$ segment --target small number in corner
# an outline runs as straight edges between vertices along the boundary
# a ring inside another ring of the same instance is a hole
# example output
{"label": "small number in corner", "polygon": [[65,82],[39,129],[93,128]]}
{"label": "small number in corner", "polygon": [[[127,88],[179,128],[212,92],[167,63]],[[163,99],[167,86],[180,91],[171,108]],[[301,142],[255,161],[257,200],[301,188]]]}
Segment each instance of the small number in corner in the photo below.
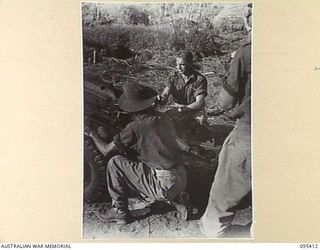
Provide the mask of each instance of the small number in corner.
{"label": "small number in corner", "polygon": [[299,247],[302,249],[318,249],[319,245],[316,243],[317,244],[311,243],[313,244],[307,243],[302,243],[304,244],[299,244]]}

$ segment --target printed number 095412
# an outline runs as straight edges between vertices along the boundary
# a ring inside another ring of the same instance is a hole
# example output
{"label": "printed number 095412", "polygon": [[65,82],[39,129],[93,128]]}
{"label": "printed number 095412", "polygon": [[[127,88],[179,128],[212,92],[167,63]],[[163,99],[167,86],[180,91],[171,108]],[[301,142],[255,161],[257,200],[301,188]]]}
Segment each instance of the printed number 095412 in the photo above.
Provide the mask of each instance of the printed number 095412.
{"label": "printed number 095412", "polygon": [[298,245],[301,247],[299,248],[306,249],[310,249],[310,248],[314,249],[318,249],[318,244],[311,244],[306,243]]}

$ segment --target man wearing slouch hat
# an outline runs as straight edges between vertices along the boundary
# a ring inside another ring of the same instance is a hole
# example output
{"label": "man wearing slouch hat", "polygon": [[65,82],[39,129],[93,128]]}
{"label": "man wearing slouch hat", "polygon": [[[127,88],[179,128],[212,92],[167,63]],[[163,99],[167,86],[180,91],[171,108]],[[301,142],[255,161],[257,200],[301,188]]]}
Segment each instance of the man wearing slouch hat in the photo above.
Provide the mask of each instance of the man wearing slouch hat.
{"label": "man wearing slouch hat", "polygon": [[[133,194],[149,201],[165,201],[169,203],[175,199],[186,187],[186,172],[179,159],[179,149],[177,145],[175,130],[170,119],[165,114],[158,112],[153,109],[154,104],[157,98],[157,92],[149,87],[138,84],[128,83],[123,86],[123,94],[119,99],[119,107],[125,111],[132,113],[134,119],[117,135],[113,138],[113,142],[109,144],[104,143],[94,131],[90,131],[88,134],[93,140],[100,151],[106,156],[117,150],[120,154],[110,159],[107,168],[107,182],[108,190],[112,199],[113,208],[106,211],[99,211],[96,213],[97,217],[106,222],[116,222],[119,224],[126,224],[132,222],[133,218],[130,214],[128,208],[128,198]],[[134,152],[135,159],[129,157],[129,152]]]}

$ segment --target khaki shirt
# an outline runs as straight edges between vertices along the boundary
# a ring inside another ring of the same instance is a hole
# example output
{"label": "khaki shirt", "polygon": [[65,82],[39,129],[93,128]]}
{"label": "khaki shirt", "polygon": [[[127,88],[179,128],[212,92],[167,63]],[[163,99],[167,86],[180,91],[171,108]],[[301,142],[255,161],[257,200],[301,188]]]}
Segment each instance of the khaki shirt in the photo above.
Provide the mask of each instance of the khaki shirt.
{"label": "khaki shirt", "polygon": [[[232,61],[228,74],[227,81],[223,84],[223,88],[232,96],[236,98],[237,102],[240,104],[244,101],[251,96],[251,42],[247,42],[242,46],[238,49]],[[241,118],[237,120],[235,127],[239,130],[250,131],[251,127],[251,104],[246,106],[245,114]]]}
{"label": "khaki shirt", "polygon": [[176,134],[172,122],[166,114],[154,111],[152,111],[130,123],[117,135],[113,139],[115,144],[120,151],[126,151],[129,149],[134,150],[137,155],[137,159],[153,169],[170,169],[180,163],[179,150],[176,141]]}
{"label": "khaki shirt", "polygon": [[174,102],[184,105],[188,105],[196,101],[196,97],[201,94],[204,94],[204,96],[207,96],[207,79],[197,71],[193,70],[192,74],[186,82],[183,78],[182,74],[175,72],[170,75],[169,78],[167,86],[169,89],[169,94],[171,94],[173,98]]}

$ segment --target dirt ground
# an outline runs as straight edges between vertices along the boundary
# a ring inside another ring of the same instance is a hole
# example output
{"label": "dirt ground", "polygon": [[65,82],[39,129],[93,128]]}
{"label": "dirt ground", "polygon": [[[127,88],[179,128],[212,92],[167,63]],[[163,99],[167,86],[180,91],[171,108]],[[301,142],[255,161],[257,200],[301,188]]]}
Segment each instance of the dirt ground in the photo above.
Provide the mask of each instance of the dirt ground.
{"label": "dirt ground", "polygon": [[94,211],[97,205],[90,205],[86,204],[84,208],[85,212],[83,222],[83,239],[90,239],[123,238],[128,238],[132,239],[137,238],[141,239],[142,238],[205,238],[205,236],[201,233],[198,225],[199,221],[197,220],[182,221],[177,218],[176,211],[171,211],[164,214],[157,214],[148,216],[145,218],[139,219],[128,225],[118,225],[114,223],[106,223],[101,221],[94,215]]}
{"label": "dirt ground", "polygon": [[[150,239],[155,238],[159,239],[163,238],[168,239],[203,239],[207,238],[201,231],[199,227],[199,218],[201,214],[196,215],[196,218],[188,218],[187,220],[183,220],[180,213],[176,210],[171,208],[170,209],[158,210],[157,213],[146,213],[146,208],[139,209],[137,208],[131,207],[130,211],[136,218],[135,222],[125,225],[118,225],[114,223],[106,223],[98,219],[94,212],[103,206],[110,207],[112,204],[106,203],[98,204],[84,204],[83,229],[83,239],[117,239],[122,238],[129,239]],[[250,238],[250,223],[248,224],[252,215],[250,210],[245,209],[243,210],[238,210],[236,217],[233,218],[233,224],[227,228],[221,236],[221,238]]]}

